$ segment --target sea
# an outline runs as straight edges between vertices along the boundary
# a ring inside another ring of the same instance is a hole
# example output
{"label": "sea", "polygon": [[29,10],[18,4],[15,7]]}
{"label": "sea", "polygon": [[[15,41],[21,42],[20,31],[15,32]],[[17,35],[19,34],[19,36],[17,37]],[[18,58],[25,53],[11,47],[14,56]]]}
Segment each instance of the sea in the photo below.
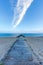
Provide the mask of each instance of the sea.
{"label": "sea", "polygon": [[16,37],[20,35],[23,35],[27,37],[30,36],[28,37],[32,36],[30,37],[36,37],[43,36],[43,33],[0,33],[0,37],[12,37],[10,36],[14,37],[12,36]]}

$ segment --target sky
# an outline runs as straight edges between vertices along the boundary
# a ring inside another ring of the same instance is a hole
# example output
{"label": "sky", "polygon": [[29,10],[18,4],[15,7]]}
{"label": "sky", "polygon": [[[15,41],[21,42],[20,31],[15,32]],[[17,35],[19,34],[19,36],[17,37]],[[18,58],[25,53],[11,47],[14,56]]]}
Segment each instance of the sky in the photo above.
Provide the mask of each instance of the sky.
{"label": "sky", "polygon": [[[24,32],[29,33],[33,33],[36,32],[34,33],[38,32],[41,33],[39,32],[43,32],[43,0],[0,0],[0,34],[1,32],[10,33],[8,32],[13,33],[23,33]],[[20,10],[19,8],[20,6]],[[22,1],[23,1],[23,2],[22,3]],[[26,3],[25,4],[25,2],[26,2]]]}

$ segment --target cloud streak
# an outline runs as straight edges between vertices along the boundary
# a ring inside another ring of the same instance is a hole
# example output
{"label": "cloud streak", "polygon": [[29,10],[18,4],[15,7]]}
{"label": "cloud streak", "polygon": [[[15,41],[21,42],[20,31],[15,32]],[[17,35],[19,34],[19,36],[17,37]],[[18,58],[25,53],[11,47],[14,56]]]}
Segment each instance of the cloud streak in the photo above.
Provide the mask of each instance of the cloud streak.
{"label": "cloud streak", "polygon": [[[18,0],[16,6],[12,6],[13,8],[14,15],[13,16],[12,24],[13,28],[17,27],[20,23],[24,16],[27,10],[30,6],[33,1],[34,0]],[[11,5],[14,5],[14,3],[11,3]],[[13,0],[13,1],[14,1],[15,0]]]}

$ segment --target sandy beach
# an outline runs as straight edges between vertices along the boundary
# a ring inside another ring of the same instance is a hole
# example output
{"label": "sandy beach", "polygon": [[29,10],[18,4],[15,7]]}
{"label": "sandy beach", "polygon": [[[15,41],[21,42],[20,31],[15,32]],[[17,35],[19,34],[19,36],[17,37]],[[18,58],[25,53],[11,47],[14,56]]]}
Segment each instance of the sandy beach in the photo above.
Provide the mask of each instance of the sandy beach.
{"label": "sandy beach", "polygon": [[26,38],[28,42],[28,43],[31,47],[38,58],[40,58],[39,61],[43,61],[43,36],[39,36],[41,37],[28,37]]}
{"label": "sandy beach", "polygon": [[0,37],[0,60],[1,60],[10,48],[15,41],[17,39],[14,37]]}
{"label": "sandy beach", "polygon": [[[32,51],[33,57],[35,62],[37,62],[38,60],[38,62],[42,61],[43,63],[43,37],[25,37],[26,42],[27,40],[28,46],[28,51],[29,49],[29,45],[31,49],[28,53],[31,51]],[[5,53],[6,55],[8,51],[16,40],[18,38],[14,37],[2,37],[4,38],[0,38],[0,61],[5,55]],[[21,43],[17,43],[17,45],[19,44]],[[24,42],[23,44],[25,44]],[[21,46],[21,48],[22,48],[22,47]]]}

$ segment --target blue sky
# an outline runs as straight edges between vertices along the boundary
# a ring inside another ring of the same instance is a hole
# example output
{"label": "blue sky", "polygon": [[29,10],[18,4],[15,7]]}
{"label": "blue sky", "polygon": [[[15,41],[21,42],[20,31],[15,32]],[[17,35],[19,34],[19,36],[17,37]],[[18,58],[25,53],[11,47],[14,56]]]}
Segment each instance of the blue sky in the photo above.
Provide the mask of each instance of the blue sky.
{"label": "blue sky", "polygon": [[[12,4],[11,6],[11,4],[10,0],[0,0],[0,32],[43,32],[43,0],[34,0],[31,5],[27,10],[24,17],[22,19],[19,25],[15,28],[12,28],[14,27],[10,24],[12,24],[13,16],[14,16],[13,7],[10,7],[13,6]],[[15,7],[16,4],[15,3],[17,3],[17,0],[14,0],[14,5]]]}

